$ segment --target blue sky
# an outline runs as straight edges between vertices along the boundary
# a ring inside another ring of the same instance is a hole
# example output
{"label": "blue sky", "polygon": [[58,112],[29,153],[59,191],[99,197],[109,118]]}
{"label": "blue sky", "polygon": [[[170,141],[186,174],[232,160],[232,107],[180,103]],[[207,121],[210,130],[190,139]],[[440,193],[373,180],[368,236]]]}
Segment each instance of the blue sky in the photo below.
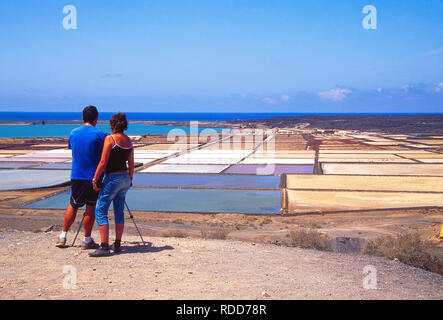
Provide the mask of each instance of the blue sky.
{"label": "blue sky", "polygon": [[[77,111],[87,104],[97,105],[102,111],[179,112],[443,112],[443,1],[439,0],[328,0],[307,1],[216,0],[194,1],[142,0],[121,1],[103,0],[1,0],[0,8],[0,111]],[[74,5],[77,10],[77,30],[65,30],[62,26],[64,5]],[[377,8],[377,30],[367,30],[362,27],[363,9],[368,4]]]}

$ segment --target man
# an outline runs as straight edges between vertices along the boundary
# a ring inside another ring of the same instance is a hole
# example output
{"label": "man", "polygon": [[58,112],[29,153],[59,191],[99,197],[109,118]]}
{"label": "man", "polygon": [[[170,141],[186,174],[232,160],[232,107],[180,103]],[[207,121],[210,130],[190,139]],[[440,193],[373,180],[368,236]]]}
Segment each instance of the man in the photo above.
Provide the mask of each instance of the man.
{"label": "man", "polygon": [[68,207],[64,218],[63,229],[55,246],[62,248],[66,246],[66,236],[70,227],[75,220],[78,209],[86,204],[83,223],[84,223],[84,240],[82,244],[82,249],[97,249],[98,246],[91,237],[91,233],[95,219],[95,207],[98,196],[98,192],[94,191],[92,184],[93,178],[100,159],[106,134],[94,127],[97,125],[98,113],[96,106],[86,106],[83,111],[83,117],[84,125],[73,130],[70,135],[68,148],[72,150],[71,190],[70,203]]}

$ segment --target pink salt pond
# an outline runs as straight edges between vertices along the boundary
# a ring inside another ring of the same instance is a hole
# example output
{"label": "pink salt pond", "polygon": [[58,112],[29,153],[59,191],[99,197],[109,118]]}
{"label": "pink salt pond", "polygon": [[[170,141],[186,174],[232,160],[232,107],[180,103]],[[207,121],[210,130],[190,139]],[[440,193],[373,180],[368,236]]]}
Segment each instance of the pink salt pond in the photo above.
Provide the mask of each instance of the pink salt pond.
{"label": "pink salt pond", "polygon": [[241,165],[236,165],[232,166],[223,173],[232,174],[246,174],[269,175],[276,175],[293,173],[304,174],[312,174],[314,169],[314,165],[252,165],[243,165],[239,164]]}

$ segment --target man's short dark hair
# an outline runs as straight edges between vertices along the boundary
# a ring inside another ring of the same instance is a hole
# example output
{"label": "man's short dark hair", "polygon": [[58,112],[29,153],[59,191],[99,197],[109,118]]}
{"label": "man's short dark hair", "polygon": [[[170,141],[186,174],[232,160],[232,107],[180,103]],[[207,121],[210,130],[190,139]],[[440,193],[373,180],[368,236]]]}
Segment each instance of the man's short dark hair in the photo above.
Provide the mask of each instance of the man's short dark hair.
{"label": "man's short dark hair", "polygon": [[83,110],[83,121],[86,123],[91,123],[98,119],[98,111],[96,107],[91,105],[86,107]]}

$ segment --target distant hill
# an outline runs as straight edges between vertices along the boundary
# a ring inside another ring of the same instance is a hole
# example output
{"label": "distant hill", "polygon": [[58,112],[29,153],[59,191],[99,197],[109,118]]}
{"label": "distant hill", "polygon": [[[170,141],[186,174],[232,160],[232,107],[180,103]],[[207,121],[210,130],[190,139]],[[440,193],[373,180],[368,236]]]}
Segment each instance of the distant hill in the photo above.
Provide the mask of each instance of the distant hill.
{"label": "distant hill", "polygon": [[231,121],[228,123],[237,124],[241,123],[258,124],[262,124],[271,127],[292,127],[304,123],[309,123],[308,129],[312,129],[316,128],[321,129],[354,130],[383,132],[388,133],[414,133],[437,134],[443,134],[443,114],[437,114],[435,115],[305,115],[290,117],[278,117],[266,119],[258,119]]}

